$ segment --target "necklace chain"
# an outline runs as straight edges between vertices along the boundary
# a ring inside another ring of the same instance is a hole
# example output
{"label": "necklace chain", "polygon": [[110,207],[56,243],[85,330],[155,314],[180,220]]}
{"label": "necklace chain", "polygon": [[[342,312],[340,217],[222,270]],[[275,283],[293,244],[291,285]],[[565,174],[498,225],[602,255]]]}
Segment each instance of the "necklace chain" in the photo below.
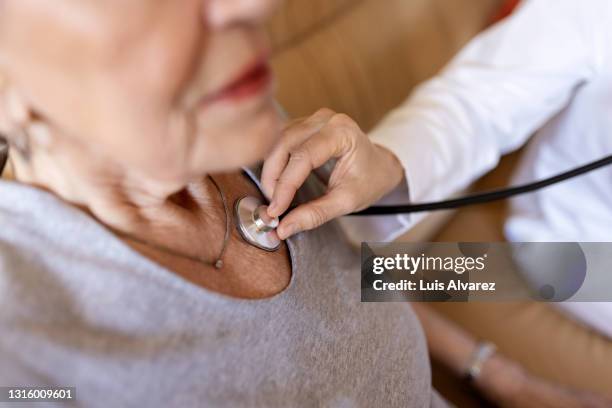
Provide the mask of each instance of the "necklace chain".
{"label": "necklace chain", "polygon": [[226,197],[222,190],[216,181],[212,176],[208,175],[207,176],[219,193],[224,208],[225,216],[225,233],[221,250],[215,261],[209,261],[197,256],[187,254],[179,252],[164,246],[148,242],[132,235],[123,232],[115,231],[118,235],[123,236],[141,244],[161,251],[174,256],[191,260],[203,264],[207,266],[211,266],[217,269],[221,269],[224,265],[223,257],[227,248],[230,239],[231,223],[229,209]]}

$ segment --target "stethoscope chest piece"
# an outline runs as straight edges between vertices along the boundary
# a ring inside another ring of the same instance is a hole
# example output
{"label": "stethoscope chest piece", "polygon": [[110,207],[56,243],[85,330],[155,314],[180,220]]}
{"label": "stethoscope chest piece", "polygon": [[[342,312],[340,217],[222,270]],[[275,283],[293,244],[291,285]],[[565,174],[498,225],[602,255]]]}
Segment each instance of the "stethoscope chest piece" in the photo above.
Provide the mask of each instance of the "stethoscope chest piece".
{"label": "stethoscope chest piece", "polygon": [[245,241],[254,246],[267,251],[276,251],[280,246],[281,242],[276,233],[275,230],[279,223],[279,218],[270,218],[265,211],[267,207],[263,203],[260,199],[252,196],[246,196],[237,200],[234,207],[237,229]]}

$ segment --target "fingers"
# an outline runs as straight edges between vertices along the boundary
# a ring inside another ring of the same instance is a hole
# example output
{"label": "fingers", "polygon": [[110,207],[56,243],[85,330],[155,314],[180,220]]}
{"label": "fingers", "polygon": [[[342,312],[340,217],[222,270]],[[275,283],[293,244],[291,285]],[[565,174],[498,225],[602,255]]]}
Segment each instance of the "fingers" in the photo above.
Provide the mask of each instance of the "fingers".
{"label": "fingers", "polygon": [[280,239],[284,240],[297,233],[317,228],[325,223],[350,212],[353,205],[353,199],[348,193],[338,188],[319,198],[299,206],[287,214],[282,220],[276,231]]}
{"label": "fingers", "polygon": [[277,182],[283,170],[286,166],[289,160],[291,150],[320,130],[336,114],[332,110],[326,109],[321,109],[307,119],[299,119],[292,122],[284,129],[280,142],[266,159],[263,166],[261,180],[264,193],[268,198],[272,197]]}
{"label": "fingers", "polygon": [[345,134],[336,132],[334,129],[324,128],[321,131],[290,152],[290,156],[287,164],[279,178],[274,189],[272,200],[267,213],[272,217],[277,217],[284,213],[289,207],[297,191],[306,180],[313,170],[323,165],[329,160],[333,158],[341,158],[345,153],[349,145],[346,140]]}
{"label": "fingers", "polygon": [[347,116],[324,109],[307,119],[295,122],[286,128],[282,140],[266,160],[262,174],[262,184],[265,194],[272,200],[267,210],[269,216],[277,217],[287,211],[296,193],[315,169],[319,168],[333,159],[338,159],[329,179],[327,194],[293,210],[283,218],[277,232],[282,240],[298,232],[313,229],[333,219],[351,212],[356,209],[357,197],[362,196],[367,203],[367,195],[358,180],[351,176],[349,171],[356,160],[361,161],[364,166],[368,164],[367,157],[371,156],[367,138],[356,123]]}

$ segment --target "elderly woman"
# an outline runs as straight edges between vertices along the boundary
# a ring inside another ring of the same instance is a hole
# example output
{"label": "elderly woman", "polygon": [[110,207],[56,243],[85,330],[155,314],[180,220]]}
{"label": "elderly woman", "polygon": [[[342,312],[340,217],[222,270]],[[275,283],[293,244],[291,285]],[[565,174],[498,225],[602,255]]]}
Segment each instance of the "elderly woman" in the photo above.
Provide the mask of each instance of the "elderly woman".
{"label": "elderly woman", "polygon": [[88,1],[7,0],[0,5],[2,132],[10,141],[17,182],[0,182],[0,386],[76,386],[76,400],[84,406],[338,406],[422,406],[443,405],[431,388],[426,342],[414,313],[405,305],[360,305],[358,261],[333,226],[294,238],[273,253],[244,244],[231,220],[230,207],[245,194],[261,197],[256,172],[242,172],[239,168],[261,160],[277,138],[280,122],[272,99],[272,78],[261,24],[274,7],[273,1],[186,0]]}
{"label": "elderly woman", "polygon": [[[404,304],[360,304],[358,260],[333,224],[293,237],[272,253],[246,244],[237,232],[230,213],[232,205],[243,195],[261,196],[257,170],[240,170],[261,161],[275,142],[281,125],[272,98],[272,80],[261,25],[274,7],[272,0],[191,0],[81,1],[4,0],[0,5],[0,130],[9,141],[17,182],[0,181],[0,386],[76,387],[76,401],[83,406],[280,406],[375,406],[420,407],[445,405],[432,390],[425,338],[412,309]],[[300,128],[316,131],[330,122],[353,126],[349,119],[323,110]],[[489,393],[502,399],[518,388],[509,379],[494,383]],[[299,191],[305,201],[315,193],[313,182]]]}

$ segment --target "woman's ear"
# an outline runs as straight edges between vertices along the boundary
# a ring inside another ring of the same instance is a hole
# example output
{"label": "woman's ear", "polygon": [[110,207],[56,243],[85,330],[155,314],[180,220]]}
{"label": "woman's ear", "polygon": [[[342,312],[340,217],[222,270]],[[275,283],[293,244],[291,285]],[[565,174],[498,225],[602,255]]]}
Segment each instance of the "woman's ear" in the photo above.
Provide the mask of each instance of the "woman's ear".
{"label": "woman's ear", "polygon": [[18,167],[24,177],[31,177],[35,169],[35,162],[39,154],[49,150],[51,143],[51,135],[50,126],[36,115],[27,100],[0,72],[0,177],[3,172],[3,167],[9,166],[9,177],[14,177],[14,173]]}

